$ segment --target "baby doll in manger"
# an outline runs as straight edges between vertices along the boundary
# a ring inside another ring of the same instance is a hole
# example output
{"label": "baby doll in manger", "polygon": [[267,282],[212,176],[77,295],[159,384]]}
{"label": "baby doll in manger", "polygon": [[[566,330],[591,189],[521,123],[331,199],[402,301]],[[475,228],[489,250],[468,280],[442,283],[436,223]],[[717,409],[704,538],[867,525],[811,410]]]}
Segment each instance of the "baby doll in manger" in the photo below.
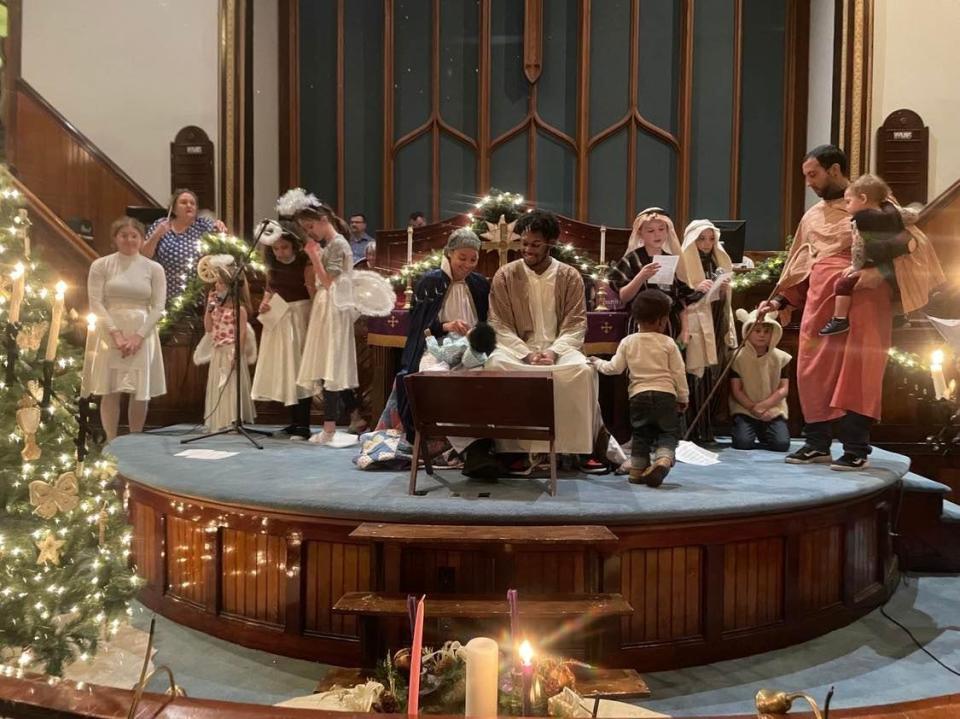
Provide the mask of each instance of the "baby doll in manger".
{"label": "baby doll in manger", "polygon": [[431,333],[429,329],[425,330],[426,346],[420,367],[421,371],[438,371],[481,368],[496,347],[496,332],[487,322],[479,321],[465,336],[455,332],[448,333],[440,343]]}

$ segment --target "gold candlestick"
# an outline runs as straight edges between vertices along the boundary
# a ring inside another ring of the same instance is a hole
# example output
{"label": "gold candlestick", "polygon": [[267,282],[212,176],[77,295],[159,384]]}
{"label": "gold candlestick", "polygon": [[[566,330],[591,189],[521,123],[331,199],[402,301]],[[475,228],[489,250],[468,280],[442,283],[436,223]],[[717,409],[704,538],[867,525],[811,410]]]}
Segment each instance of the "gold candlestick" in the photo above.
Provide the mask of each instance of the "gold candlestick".
{"label": "gold candlestick", "polygon": [[609,310],[605,302],[606,298],[606,290],[608,283],[608,279],[602,278],[597,281],[597,304],[595,308],[596,311],[605,312]]}
{"label": "gold candlestick", "polygon": [[406,288],[404,292],[405,301],[404,304],[404,309],[409,311],[412,307],[413,288],[412,285],[412,276],[408,276]]}

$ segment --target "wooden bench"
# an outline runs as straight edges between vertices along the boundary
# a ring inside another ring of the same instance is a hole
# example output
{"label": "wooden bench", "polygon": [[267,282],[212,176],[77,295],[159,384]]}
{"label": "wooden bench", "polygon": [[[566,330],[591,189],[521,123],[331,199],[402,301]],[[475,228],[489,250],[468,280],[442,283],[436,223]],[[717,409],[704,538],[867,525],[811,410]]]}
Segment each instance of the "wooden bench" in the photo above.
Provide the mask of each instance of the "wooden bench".
{"label": "wooden bench", "polygon": [[550,480],[550,494],[555,496],[557,478],[555,444],[555,424],[552,374],[548,372],[541,373],[498,371],[474,372],[430,372],[409,374],[404,379],[416,429],[408,493],[415,494],[419,460],[422,455],[427,475],[433,475],[433,469],[427,443],[429,436],[455,436],[483,438],[542,440],[549,442]]}

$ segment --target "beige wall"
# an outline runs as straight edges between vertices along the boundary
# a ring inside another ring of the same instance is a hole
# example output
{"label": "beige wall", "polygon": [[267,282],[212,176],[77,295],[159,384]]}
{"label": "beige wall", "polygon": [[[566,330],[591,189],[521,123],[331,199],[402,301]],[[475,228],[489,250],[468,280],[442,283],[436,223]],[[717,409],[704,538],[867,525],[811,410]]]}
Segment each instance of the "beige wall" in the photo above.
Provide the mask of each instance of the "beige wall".
{"label": "beige wall", "polygon": [[253,68],[253,101],[254,155],[253,201],[254,223],[263,218],[275,216],[276,199],[279,195],[279,95],[278,72],[279,55],[278,46],[278,0],[257,0],[254,5]]}
{"label": "beige wall", "polygon": [[218,148],[219,69],[218,46],[218,2],[214,0],[28,0],[23,3],[22,76],[73,125],[101,149],[161,204],[167,201],[170,191],[169,145],[178,130],[187,125],[201,126]]}
{"label": "beige wall", "polygon": [[935,198],[960,178],[960,37],[957,32],[960,27],[960,0],[875,0],[874,56],[872,111],[872,163],[876,162],[876,130],[890,113],[898,109],[906,108],[916,111],[930,129],[929,200]]}

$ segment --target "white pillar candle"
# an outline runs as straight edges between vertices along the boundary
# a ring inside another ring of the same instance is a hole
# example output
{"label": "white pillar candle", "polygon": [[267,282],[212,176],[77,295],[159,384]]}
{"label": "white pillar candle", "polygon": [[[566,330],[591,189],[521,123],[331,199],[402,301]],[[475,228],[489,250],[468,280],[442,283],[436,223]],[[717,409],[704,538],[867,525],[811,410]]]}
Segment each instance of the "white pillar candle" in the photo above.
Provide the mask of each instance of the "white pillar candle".
{"label": "white pillar candle", "polygon": [[56,354],[64,307],[64,300],[66,284],[61,281],[57,283],[53,308],[45,355],[45,361],[54,361]]}
{"label": "white pillar candle", "polygon": [[606,234],[606,229],[605,225],[601,225],[600,230],[600,264],[605,264],[605,256]]}
{"label": "white pillar candle", "polygon": [[947,386],[943,370],[943,366],[944,354],[942,350],[936,350],[932,353],[930,369],[936,399],[942,399],[946,397],[947,393]]}
{"label": "white pillar candle", "polygon": [[498,707],[499,646],[492,638],[478,637],[469,641],[466,646],[466,689],[465,716],[485,719],[497,717]]}
{"label": "white pillar candle", "polygon": [[413,248],[413,237],[414,231],[412,226],[408,226],[407,231],[407,264],[412,264]]}
{"label": "white pillar candle", "polygon": [[8,323],[15,324],[19,322],[21,309],[25,288],[25,275],[26,271],[24,265],[18,262],[15,266],[14,270],[11,274],[12,281],[10,310],[8,316]]}

